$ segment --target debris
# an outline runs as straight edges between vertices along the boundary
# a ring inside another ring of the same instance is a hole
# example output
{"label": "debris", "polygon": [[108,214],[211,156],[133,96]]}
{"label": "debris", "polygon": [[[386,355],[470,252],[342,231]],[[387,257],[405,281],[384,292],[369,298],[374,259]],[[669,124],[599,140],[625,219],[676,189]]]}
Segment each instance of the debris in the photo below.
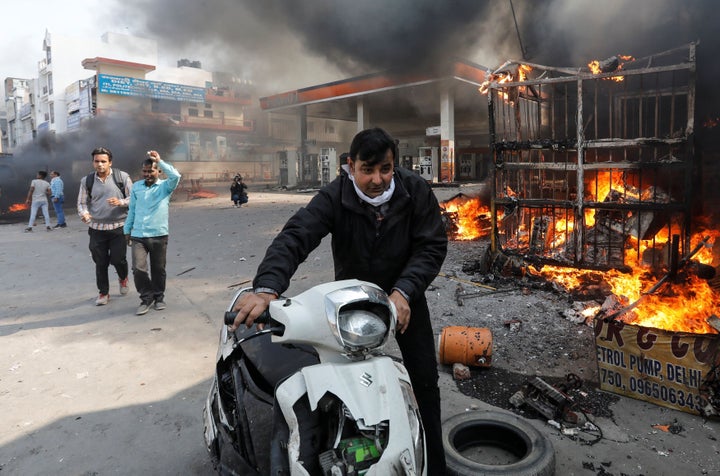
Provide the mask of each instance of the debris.
{"label": "debris", "polygon": [[547,419],[550,420],[561,418],[565,421],[572,423],[577,423],[578,419],[577,415],[569,409],[572,400],[565,392],[570,390],[579,388],[581,384],[580,378],[573,374],[566,375],[566,382],[555,387],[551,386],[539,377],[535,377],[525,383],[522,389],[514,394],[510,399],[511,404],[517,408],[524,404],[529,406]]}
{"label": "debris", "polygon": [[707,318],[706,322],[712,327],[720,332],[720,318],[719,318],[713,314],[713,315]]}
{"label": "debris", "polygon": [[674,434],[679,434],[683,430],[682,426],[677,423],[677,419],[671,424],[658,424],[652,425],[652,428],[663,431],[664,432],[668,432]]}
{"label": "debris", "polygon": [[464,364],[458,363],[453,363],[453,376],[455,380],[470,380],[471,376],[470,368]]}
{"label": "debris", "polygon": [[196,267],[192,267],[183,271],[176,275],[177,276],[179,276],[189,272],[195,269],[196,269]]}
{"label": "debris", "polygon": [[520,330],[522,323],[522,321],[517,319],[514,319],[504,322],[504,325],[509,328],[510,332],[516,332]]}
{"label": "debris", "polygon": [[445,274],[441,272],[437,275],[443,277],[460,282],[466,284],[472,285],[478,287],[487,289],[492,291],[496,291],[497,289],[493,287],[474,282],[472,281],[466,280]]}
{"label": "debris", "polygon": [[206,190],[200,190],[196,192],[189,195],[189,199],[215,198],[219,195],[218,194],[214,192]]}
{"label": "debris", "polygon": [[250,279],[247,279],[240,282],[232,284],[226,287],[230,288],[238,286],[240,286],[247,283],[251,281]]}

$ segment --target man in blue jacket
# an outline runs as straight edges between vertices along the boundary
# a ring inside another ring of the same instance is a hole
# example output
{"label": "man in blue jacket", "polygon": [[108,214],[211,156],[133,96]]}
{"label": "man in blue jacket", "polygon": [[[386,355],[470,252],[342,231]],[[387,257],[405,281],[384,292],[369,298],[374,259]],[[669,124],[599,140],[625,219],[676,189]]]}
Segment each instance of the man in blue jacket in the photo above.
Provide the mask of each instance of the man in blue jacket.
{"label": "man in blue jacket", "polygon": [[424,291],[439,273],[447,251],[447,237],[437,200],[427,182],[411,171],[394,167],[396,152],[395,140],[383,129],[375,128],[359,132],[352,141],[347,162],[348,170],[323,188],[308,204],[293,215],[270,245],[253,281],[254,292],[243,295],[233,309],[238,312],[232,328],[244,324],[249,326],[268,307],[269,302],[285,292],[296,269],[329,232],[332,236],[332,250],[336,280],[357,279],[373,282],[385,290],[397,309],[397,341],[410,376],[426,435],[428,474],[435,476],[445,473],[445,458],[443,449],[437,364],[432,326]]}
{"label": "man in blue jacket", "polygon": [[[158,152],[153,150],[148,152],[148,158],[143,163],[142,171],[144,179],[134,183],[132,187],[128,212],[123,231],[128,244],[132,250],[132,267],[135,287],[140,294],[141,303],[136,312],[137,315],[145,315],[153,304],[156,310],[166,309],[164,298],[166,283],[166,258],[169,226],[168,217],[170,198],[179,183],[181,175],[172,165],[163,161]],[[158,178],[161,171],[168,177],[165,181]]]}

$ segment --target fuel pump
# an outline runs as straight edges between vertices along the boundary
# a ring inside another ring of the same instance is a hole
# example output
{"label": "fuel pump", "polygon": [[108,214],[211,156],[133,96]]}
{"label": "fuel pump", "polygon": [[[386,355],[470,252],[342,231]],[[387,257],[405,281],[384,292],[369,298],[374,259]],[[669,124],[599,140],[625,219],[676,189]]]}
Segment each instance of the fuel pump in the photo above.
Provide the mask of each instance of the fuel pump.
{"label": "fuel pump", "polygon": [[336,150],[333,148],[320,148],[320,184],[323,186],[331,182],[336,176],[338,167]]}

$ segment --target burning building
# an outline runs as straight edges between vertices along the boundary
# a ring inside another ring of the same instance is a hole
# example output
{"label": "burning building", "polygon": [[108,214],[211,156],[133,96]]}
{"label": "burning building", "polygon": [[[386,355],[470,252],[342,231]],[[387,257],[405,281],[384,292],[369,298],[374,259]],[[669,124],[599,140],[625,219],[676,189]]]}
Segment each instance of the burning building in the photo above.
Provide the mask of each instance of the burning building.
{"label": "burning building", "polygon": [[490,225],[490,254],[515,257],[533,270],[571,290],[586,283],[604,282],[606,303],[588,308],[588,315],[596,329],[601,388],[685,411],[718,415],[718,331],[719,299],[708,281],[716,274],[711,247],[719,233],[702,215],[698,152],[695,138],[696,42],[644,58],[617,56],[579,68],[558,68],[509,61],[493,72],[481,90],[488,98],[491,143],[495,168],[489,211],[481,215]]}

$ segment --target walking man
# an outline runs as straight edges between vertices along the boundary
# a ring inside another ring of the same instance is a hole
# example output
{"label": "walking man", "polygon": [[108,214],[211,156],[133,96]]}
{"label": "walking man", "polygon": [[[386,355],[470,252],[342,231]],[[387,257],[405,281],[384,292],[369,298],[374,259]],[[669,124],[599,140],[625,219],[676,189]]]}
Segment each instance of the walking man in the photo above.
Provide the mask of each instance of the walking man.
{"label": "walking man", "polygon": [[57,217],[57,223],[53,228],[65,228],[66,226],[65,217],[63,208],[64,204],[64,183],[60,176],[61,175],[58,171],[54,170],[51,173],[51,180],[50,184],[51,194],[51,198]]}
{"label": "walking man", "polygon": [[29,222],[25,232],[33,232],[32,226],[35,222],[38,210],[41,209],[45,222],[47,231],[51,231],[49,213],[48,201],[47,199],[50,194],[50,185],[46,180],[47,172],[42,170],[37,172],[36,178],[31,181],[31,185],[27,196],[26,203],[30,203],[31,207],[31,212]]}
{"label": "walking man", "polygon": [[114,266],[118,276],[120,295],[128,294],[128,273],[127,252],[122,228],[126,218],[132,181],[129,175],[125,172],[112,168],[112,153],[108,148],[98,147],[91,152],[95,172],[81,179],[77,202],[77,211],[82,221],[88,225],[89,245],[96,271],[96,282],[99,294],[95,305],[106,305],[109,300],[109,282],[108,271],[110,264]]}
{"label": "walking man", "polygon": [[[134,183],[131,192],[128,216],[124,226],[124,233],[127,244],[132,250],[132,265],[135,288],[140,294],[141,303],[136,312],[137,315],[145,315],[153,304],[156,311],[165,309],[164,295],[166,286],[166,257],[169,228],[168,220],[170,197],[179,184],[181,175],[172,165],[162,160],[158,152],[153,150],[148,152],[148,157],[143,163],[142,170],[144,179]],[[168,177],[164,180],[158,178],[161,171]]]}

